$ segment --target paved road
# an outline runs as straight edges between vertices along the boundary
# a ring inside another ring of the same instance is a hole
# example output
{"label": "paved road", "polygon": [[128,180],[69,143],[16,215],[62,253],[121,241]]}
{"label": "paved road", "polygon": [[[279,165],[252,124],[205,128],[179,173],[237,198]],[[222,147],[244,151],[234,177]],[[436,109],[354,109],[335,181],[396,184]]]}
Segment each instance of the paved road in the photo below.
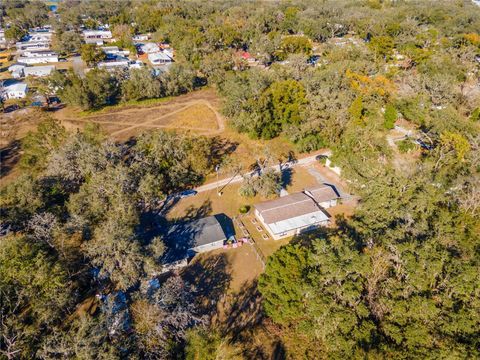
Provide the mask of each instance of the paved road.
{"label": "paved road", "polygon": [[[244,179],[242,175],[237,175],[233,177],[221,180],[206,184],[205,184],[194,189],[198,192],[210,191],[216,189],[217,187],[220,189],[225,186],[231,184],[240,182]],[[298,166],[304,166],[315,162],[316,156],[320,155],[318,152],[317,154],[304,157],[299,159],[294,162],[289,162],[282,164],[282,170]],[[277,170],[275,171],[280,171],[280,165],[275,165],[270,168]],[[254,174],[254,172],[250,172],[243,175],[250,175]]]}

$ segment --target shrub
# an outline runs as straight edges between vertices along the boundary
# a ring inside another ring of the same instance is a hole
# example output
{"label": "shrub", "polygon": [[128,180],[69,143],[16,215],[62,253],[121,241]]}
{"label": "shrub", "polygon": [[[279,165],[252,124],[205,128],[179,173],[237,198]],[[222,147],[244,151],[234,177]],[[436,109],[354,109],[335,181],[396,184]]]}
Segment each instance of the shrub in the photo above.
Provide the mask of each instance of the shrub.
{"label": "shrub", "polygon": [[395,108],[392,104],[388,104],[386,107],[384,115],[384,119],[385,119],[384,123],[384,127],[389,130],[394,128],[394,124],[397,119],[397,112]]}
{"label": "shrub", "polygon": [[476,108],[472,113],[471,112],[470,119],[475,122],[480,120],[480,108]]}
{"label": "shrub", "polygon": [[239,208],[239,212],[242,214],[244,214],[248,213],[249,209],[250,211],[250,206],[248,205],[244,205]]}
{"label": "shrub", "polygon": [[397,146],[398,146],[399,151],[402,153],[406,153],[414,150],[415,148],[416,150],[416,144],[411,141],[413,140],[407,139],[400,141]]}

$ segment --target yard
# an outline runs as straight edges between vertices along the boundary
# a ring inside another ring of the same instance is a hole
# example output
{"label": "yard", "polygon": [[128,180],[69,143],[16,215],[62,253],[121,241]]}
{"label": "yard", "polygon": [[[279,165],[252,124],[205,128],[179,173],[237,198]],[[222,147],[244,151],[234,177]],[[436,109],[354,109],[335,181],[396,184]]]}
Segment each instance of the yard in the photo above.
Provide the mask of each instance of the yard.
{"label": "yard", "polygon": [[[217,195],[217,189],[200,192],[194,196],[181,199],[168,210],[167,218],[171,223],[177,220],[196,219],[216,214],[224,214],[233,219],[237,219],[234,223],[237,239],[249,235],[253,240],[261,255],[267,257],[274,253],[279,247],[288,243],[292,238],[273,240],[262,225],[258,222],[253,214],[253,205],[267,199],[262,198],[258,195],[252,198],[241,197],[238,193],[240,182],[222,187],[222,196]],[[335,174],[320,164],[315,163],[307,166],[298,166],[284,171],[285,187],[289,193],[298,192],[309,186],[313,186],[324,182],[335,184],[344,199],[341,204],[328,209],[334,225],[335,215],[351,216],[357,203],[357,199],[349,195],[346,191],[346,184]],[[245,275],[243,271],[251,271],[255,273],[252,278],[256,278],[261,272],[261,268],[254,266],[250,269],[244,262],[250,263],[250,259],[245,260],[241,257],[231,257],[229,264],[233,274],[244,274],[239,280],[234,278],[234,283],[238,285],[243,282]],[[248,206],[250,210],[249,214],[241,215],[239,209],[243,206]],[[217,253],[213,252],[200,255],[202,259]],[[232,253],[244,251],[237,249],[230,249],[225,252]],[[240,228],[240,223],[244,225]]]}

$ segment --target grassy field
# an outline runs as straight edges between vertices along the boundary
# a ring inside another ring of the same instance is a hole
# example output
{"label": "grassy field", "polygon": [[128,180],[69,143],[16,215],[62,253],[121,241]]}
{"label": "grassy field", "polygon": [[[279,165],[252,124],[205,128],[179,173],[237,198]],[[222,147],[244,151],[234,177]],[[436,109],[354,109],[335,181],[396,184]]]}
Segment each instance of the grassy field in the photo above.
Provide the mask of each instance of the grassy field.
{"label": "grassy field", "polygon": [[216,115],[206,104],[198,103],[190,106],[186,108],[186,109],[166,118],[167,123],[173,127],[178,127],[206,129],[210,129],[217,130],[218,126]]}

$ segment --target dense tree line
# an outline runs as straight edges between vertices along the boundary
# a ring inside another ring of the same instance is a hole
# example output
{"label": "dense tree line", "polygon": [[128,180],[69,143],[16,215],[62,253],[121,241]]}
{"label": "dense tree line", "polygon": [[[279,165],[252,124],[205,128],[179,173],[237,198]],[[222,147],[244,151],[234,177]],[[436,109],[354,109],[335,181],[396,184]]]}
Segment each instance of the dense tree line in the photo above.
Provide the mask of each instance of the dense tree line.
{"label": "dense tree line", "polygon": [[[54,120],[45,119],[37,130],[27,135],[23,142],[24,154],[22,158],[23,175],[1,190],[2,231],[7,234],[0,239],[0,334],[1,355],[10,358],[73,358],[122,357],[125,352],[138,353],[140,357],[166,358],[183,342],[190,327],[206,324],[208,320],[196,307],[194,299],[195,289],[176,275],[153,288],[146,285],[161,271],[160,259],[164,251],[163,240],[151,232],[152,225],[144,219],[146,214],[159,211],[167,195],[199,183],[220,160],[211,155],[212,140],[160,132],[153,132],[140,136],[134,144],[122,145],[112,143],[93,125],[78,133],[69,133]],[[98,293],[114,296],[116,290],[130,299],[119,323],[118,304],[107,298],[94,317],[81,313],[82,302]],[[134,342],[130,335],[133,328],[138,337]]]}
{"label": "dense tree line", "polygon": [[[352,220],[340,221],[339,228],[319,235],[297,239],[299,243],[283,248],[271,258],[259,286],[265,300],[265,311],[284,331],[284,339],[294,357],[316,358],[319,353],[326,358],[377,356],[402,358],[452,357],[468,359],[478,357],[479,321],[477,315],[480,309],[477,277],[480,269],[478,251],[480,240],[478,206],[472,209],[464,200],[472,195],[471,187],[475,187],[476,203],[479,199],[478,192],[478,155],[471,150],[464,151],[457,147],[449,153],[450,160],[441,161],[442,151],[436,152],[423,161],[419,161],[408,175],[377,162],[373,172],[356,170],[357,191],[362,197],[362,205]],[[473,145],[478,152],[478,131]]]}
{"label": "dense tree line", "polygon": [[157,75],[153,69],[145,67],[140,69],[120,70],[112,73],[106,70],[96,68],[89,71],[83,78],[72,71],[66,73],[56,72],[42,83],[41,91],[49,94],[57,94],[61,100],[67,104],[77,106],[85,110],[97,109],[107,105],[112,105],[121,101],[138,100],[180,95],[202,86],[203,82],[190,67],[179,64],[172,64],[168,71]]}

